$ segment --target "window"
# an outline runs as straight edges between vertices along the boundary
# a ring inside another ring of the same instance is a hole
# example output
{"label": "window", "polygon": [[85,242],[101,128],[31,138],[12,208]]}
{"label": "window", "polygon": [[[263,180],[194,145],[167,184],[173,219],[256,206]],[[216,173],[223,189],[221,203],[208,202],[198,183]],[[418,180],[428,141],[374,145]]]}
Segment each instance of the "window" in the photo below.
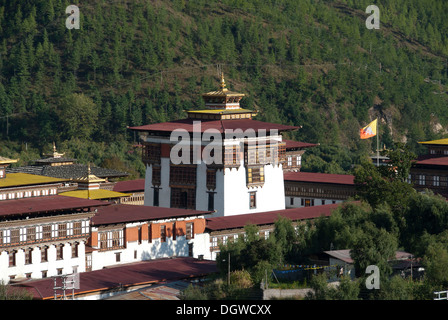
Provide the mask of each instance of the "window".
{"label": "window", "polygon": [[171,207],[174,208],[178,208],[195,209],[196,207],[196,190],[191,188],[176,188],[172,187],[171,190]]}
{"label": "window", "polygon": [[250,204],[250,209],[252,209],[256,208],[256,192],[250,192],[249,195],[250,201],[249,206]]}
{"label": "window", "polygon": [[57,224],[53,224],[52,226],[51,224],[51,237],[53,238],[57,238],[58,236],[58,226]]}
{"label": "window", "polygon": [[76,235],[80,235],[82,232],[82,223],[79,221],[73,223],[73,234]]}
{"label": "window", "polygon": [[176,224],[174,222],[172,225],[172,230],[171,228],[172,232],[172,236],[173,240],[176,240],[177,232],[176,228]]}
{"label": "window", "polygon": [[41,249],[41,262],[47,262],[48,260],[48,246],[46,246]]}
{"label": "window", "polygon": [[43,229],[43,239],[47,239],[46,240],[51,238],[52,229],[51,225],[46,225],[42,227]]}
{"label": "window", "polygon": [[238,146],[226,146],[224,152],[224,165],[227,166],[239,166],[240,162],[240,147]]}
{"label": "window", "polygon": [[20,230],[18,229],[14,229],[12,230],[11,231],[11,243],[19,243],[20,239]]}
{"label": "window", "polygon": [[212,237],[211,240],[211,247],[216,247],[218,245],[217,241],[217,237]]}
{"label": "window", "polygon": [[59,244],[61,245],[56,246],[56,259],[58,260],[62,260],[63,258],[63,254],[64,244]]}
{"label": "window", "polygon": [[85,260],[86,266],[86,271],[92,271],[92,255],[90,254],[86,254],[85,256],[86,262]]}
{"label": "window", "polygon": [[302,197],[301,203],[302,207],[310,207],[314,206],[314,199],[303,199]]}
{"label": "window", "polygon": [[26,242],[26,228],[20,228],[19,231],[20,235],[19,238],[20,242]]}
{"label": "window", "polygon": [[418,181],[419,185],[425,185],[425,175],[420,174],[418,177],[419,178]]}
{"label": "window", "polygon": [[100,249],[104,250],[108,249],[112,249],[121,248],[124,246],[124,239],[123,235],[124,235],[123,229],[119,229],[121,230],[113,230],[100,232],[99,235]]}
{"label": "window", "polygon": [[115,254],[116,262],[120,262],[121,260],[121,254],[122,253],[118,252],[116,253]]}
{"label": "window", "polygon": [[196,166],[181,166],[171,165],[170,168],[170,185],[183,185],[196,186]]}
{"label": "window", "polygon": [[314,199],[304,199],[304,205],[305,207],[314,206]]}
{"label": "window", "polygon": [[61,237],[66,237],[67,235],[67,223],[63,223],[58,225],[58,236]]}
{"label": "window", "polygon": [[434,176],[433,179],[433,185],[435,186],[439,186],[440,184],[440,177],[438,176]]}
{"label": "window", "polygon": [[0,233],[2,233],[2,240],[3,244],[7,244],[11,243],[11,231],[9,230],[4,230]]}
{"label": "window", "polygon": [[286,144],[284,143],[279,143],[278,146],[278,162],[282,163],[285,162],[286,146]]}
{"label": "window", "polygon": [[66,225],[66,233],[68,237],[73,236],[73,222],[68,222]]}
{"label": "window", "polygon": [[24,250],[25,254],[25,264],[32,264],[32,254],[33,250],[30,248]]}
{"label": "window", "polygon": [[29,241],[35,241],[36,239],[36,231],[37,227],[28,227],[26,230],[26,234],[28,242]]}
{"label": "window", "polygon": [[163,225],[159,228],[161,228],[160,231],[160,236],[161,242],[166,242],[166,227],[167,226]]}
{"label": "window", "polygon": [[301,166],[301,156],[297,156],[296,159],[296,166]]}
{"label": "window", "polygon": [[287,166],[290,167],[292,166],[292,158],[293,157],[289,156],[287,158]]}
{"label": "window", "polygon": [[206,174],[206,186],[208,190],[212,190],[216,189],[216,170],[214,169],[207,169]]}
{"label": "window", "polygon": [[152,185],[155,186],[160,186],[161,182],[161,168],[157,166],[153,166],[152,171]]}
{"label": "window", "polygon": [[89,225],[89,221],[87,220],[83,221],[82,221],[81,225],[82,227],[82,231],[81,229],[82,234],[88,234],[90,230]]}
{"label": "window", "polygon": [[247,183],[250,184],[260,183],[264,183],[264,168],[262,167],[248,167],[247,170]]}
{"label": "window", "polygon": [[213,211],[214,209],[214,197],[215,193],[213,192],[208,192],[208,209],[209,211]]}
{"label": "window", "polygon": [[153,206],[159,206],[159,188],[156,188],[156,186],[153,190]]}
{"label": "window", "polygon": [[186,223],[186,238],[187,240],[195,238],[194,237],[194,227],[193,223],[189,222],[191,223]]}
{"label": "window", "polygon": [[16,253],[18,252],[14,251],[12,251],[8,253],[9,259],[9,267],[13,267],[16,266]]}
{"label": "window", "polygon": [[294,205],[294,198],[292,197],[290,197],[290,204],[291,206]]}
{"label": "window", "polygon": [[160,164],[161,158],[161,144],[153,143],[143,143],[142,158],[143,162],[147,164]]}
{"label": "window", "polygon": [[78,256],[78,251],[79,243],[73,243],[71,246],[72,259],[73,258],[77,258]]}

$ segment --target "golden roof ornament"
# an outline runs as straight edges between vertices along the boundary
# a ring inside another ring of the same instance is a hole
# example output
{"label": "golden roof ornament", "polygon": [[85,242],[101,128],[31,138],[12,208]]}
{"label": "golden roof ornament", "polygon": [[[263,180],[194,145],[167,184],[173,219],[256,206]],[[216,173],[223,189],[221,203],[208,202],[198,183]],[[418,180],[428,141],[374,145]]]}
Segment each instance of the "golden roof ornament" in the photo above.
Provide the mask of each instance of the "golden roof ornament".
{"label": "golden roof ornament", "polygon": [[55,142],[53,142],[53,153],[47,154],[45,154],[43,155],[51,158],[60,158],[66,154],[64,153],[58,153],[56,147]]}
{"label": "golden roof ornament", "polygon": [[227,90],[225,82],[224,78],[224,75],[222,71],[221,76],[221,82],[220,87],[221,85],[221,91],[226,92],[224,91],[228,91],[228,88]]}

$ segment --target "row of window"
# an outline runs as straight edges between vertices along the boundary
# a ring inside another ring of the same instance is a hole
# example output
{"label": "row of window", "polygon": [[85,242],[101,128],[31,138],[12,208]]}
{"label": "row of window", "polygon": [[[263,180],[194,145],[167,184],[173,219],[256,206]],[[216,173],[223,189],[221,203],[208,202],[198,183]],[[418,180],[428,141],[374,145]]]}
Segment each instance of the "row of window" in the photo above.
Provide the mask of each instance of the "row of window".
{"label": "row of window", "polygon": [[285,166],[286,168],[295,167],[300,167],[301,165],[301,156],[299,155],[297,156],[287,156],[286,166]]}
{"label": "row of window", "polygon": [[[262,145],[248,146],[245,155],[245,162],[250,165],[274,163],[277,162],[285,162],[285,155],[286,151],[284,143],[278,145]],[[142,159],[144,163],[151,164],[161,164],[161,144],[153,143],[143,143]],[[239,166],[241,159],[241,147],[237,144],[232,146],[224,146],[223,161],[224,166]],[[190,161],[188,164],[193,164],[193,148],[190,149]],[[214,153],[210,155],[214,158]]]}
{"label": "row of window", "polygon": [[[116,229],[114,230],[110,230],[99,232],[99,246],[101,250],[110,250],[124,248],[125,244],[124,229]],[[194,222],[190,222],[186,223],[186,227],[185,234],[181,233],[175,229],[173,224],[173,231],[172,237],[175,241],[177,236],[185,236],[187,240],[194,239]],[[167,238],[167,225],[160,225],[160,242],[166,242]],[[149,242],[152,242],[153,237],[152,234],[152,227],[150,224],[148,227]],[[139,231],[138,240],[140,244],[142,241],[142,230],[140,227]]]}
{"label": "row of window", "polygon": [[313,195],[325,197],[332,196],[333,198],[337,197],[338,198],[346,198],[355,195],[355,187],[324,188],[312,187],[308,187],[292,185],[289,183],[285,183],[285,195],[288,196],[313,196]]}
{"label": "row of window", "polygon": [[412,174],[414,175],[409,174],[407,181],[408,183],[412,183],[412,182],[418,185],[426,185],[430,186],[439,187],[439,186],[444,187],[448,186],[448,177],[446,176],[431,175],[419,174]]}
{"label": "row of window", "polygon": [[[326,201],[331,201],[332,205],[336,203],[336,200],[330,200],[320,199],[320,203],[316,201],[318,201],[318,199],[306,198],[301,198],[301,206],[304,207],[314,206],[316,202],[316,205],[325,205],[326,203]],[[290,204],[291,206],[294,205],[294,197],[290,197]]]}
{"label": "row of window", "polygon": [[[40,248],[40,259],[37,261],[33,261],[33,253],[38,248],[28,248],[24,249],[24,264],[29,265],[35,263],[49,262],[49,246],[45,246]],[[55,246],[56,250],[56,260],[60,260],[74,258],[78,258],[78,252],[79,242],[71,244],[70,256],[64,257],[64,250],[65,244],[60,244]],[[9,267],[13,267],[17,266],[17,260],[18,250],[13,250],[8,252],[9,260]],[[34,254],[34,259],[36,256]],[[65,251],[66,253],[69,251]]]}
{"label": "row of window", "polygon": [[8,246],[33,242],[40,241],[47,241],[56,239],[76,237],[89,234],[90,231],[88,219],[83,221],[79,221],[58,223],[54,223],[43,225],[22,227],[0,230],[0,246]]}
{"label": "row of window", "polygon": [[6,193],[7,192],[1,193],[0,194],[0,200],[8,200],[19,199],[23,198],[36,197],[52,195],[56,195],[57,194],[57,190],[56,188],[53,188],[49,189],[42,189],[30,191],[18,191]]}
{"label": "row of window", "polygon": [[[225,245],[232,242],[237,241],[240,235],[241,236],[245,237],[247,235],[243,232],[239,233],[227,235],[214,236],[210,237],[210,248],[212,251],[216,250],[219,246],[220,245]],[[269,230],[260,230],[258,234],[260,238],[268,239],[270,235],[271,231]]]}

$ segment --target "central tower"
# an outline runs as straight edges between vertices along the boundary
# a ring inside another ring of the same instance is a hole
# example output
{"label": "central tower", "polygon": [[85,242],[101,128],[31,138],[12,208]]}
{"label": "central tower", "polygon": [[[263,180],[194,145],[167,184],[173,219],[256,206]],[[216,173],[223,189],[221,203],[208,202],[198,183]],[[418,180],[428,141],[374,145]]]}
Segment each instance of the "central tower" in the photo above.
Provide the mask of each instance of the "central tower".
{"label": "central tower", "polygon": [[[141,133],[143,148],[143,160],[147,167],[145,181],[145,205],[215,211],[214,216],[224,216],[285,209],[283,174],[282,165],[285,160],[285,145],[282,141],[282,132],[299,129],[295,127],[252,120],[257,112],[240,107],[240,101],[246,95],[228,90],[222,74],[219,90],[202,94],[207,109],[187,111],[188,117],[184,119],[129,128]],[[182,156],[184,161],[179,163],[177,156]]]}

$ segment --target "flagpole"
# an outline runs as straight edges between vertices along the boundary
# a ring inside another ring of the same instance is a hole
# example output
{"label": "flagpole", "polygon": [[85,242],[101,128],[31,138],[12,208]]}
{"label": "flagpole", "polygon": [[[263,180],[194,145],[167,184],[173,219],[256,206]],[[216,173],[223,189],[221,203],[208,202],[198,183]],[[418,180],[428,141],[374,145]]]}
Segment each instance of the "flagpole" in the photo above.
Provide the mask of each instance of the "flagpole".
{"label": "flagpole", "polygon": [[379,167],[379,135],[378,124],[378,120],[376,125],[377,125],[376,135],[377,137],[377,167]]}

